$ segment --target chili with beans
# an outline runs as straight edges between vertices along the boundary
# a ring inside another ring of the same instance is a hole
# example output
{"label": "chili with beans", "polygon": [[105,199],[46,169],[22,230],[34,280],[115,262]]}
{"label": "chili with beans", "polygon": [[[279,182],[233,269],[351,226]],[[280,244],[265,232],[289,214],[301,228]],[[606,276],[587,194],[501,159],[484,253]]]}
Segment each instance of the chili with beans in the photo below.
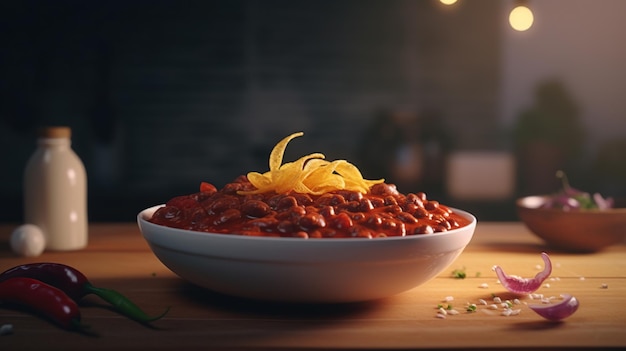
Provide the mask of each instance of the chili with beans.
{"label": "chili with beans", "polygon": [[319,195],[303,194],[294,192],[282,194],[271,192],[256,194],[242,195],[238,192],[254,190],[254,187],[245,176],[241,176],[219,190],[209,183],[202,183],[198,193],[174,197],[155,212],[149,221],[156,224],[182,229],[206,232],[255,236],[315,238],[370,238],[415,235],[442,232],[468,225],[469,220],[455,213],[449,208],[436,201],[428,200],[425,193],[410,193],[406,195],[399,193],[394,185],[383,183],[373,185],[367,195],[354,191],[339,190]]}

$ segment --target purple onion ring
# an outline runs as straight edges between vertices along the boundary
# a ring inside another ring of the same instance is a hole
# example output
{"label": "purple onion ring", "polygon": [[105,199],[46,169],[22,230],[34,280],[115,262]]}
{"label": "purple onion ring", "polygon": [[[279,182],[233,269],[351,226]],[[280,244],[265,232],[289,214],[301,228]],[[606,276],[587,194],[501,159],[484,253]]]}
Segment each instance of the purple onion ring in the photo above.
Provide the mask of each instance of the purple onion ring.
{"label": "purple onion ring", "polygon": [[533,278],[524,278],[517,276],[507,275],[500,266],[495,266],[493,267],[501,284],[510,292],[518,294],[526,294],[531,293],[540,288],[542,283],[550,276],[552,269],[552,265],[549,256],[543,251],[541,255],[545,265],[544,269]]}

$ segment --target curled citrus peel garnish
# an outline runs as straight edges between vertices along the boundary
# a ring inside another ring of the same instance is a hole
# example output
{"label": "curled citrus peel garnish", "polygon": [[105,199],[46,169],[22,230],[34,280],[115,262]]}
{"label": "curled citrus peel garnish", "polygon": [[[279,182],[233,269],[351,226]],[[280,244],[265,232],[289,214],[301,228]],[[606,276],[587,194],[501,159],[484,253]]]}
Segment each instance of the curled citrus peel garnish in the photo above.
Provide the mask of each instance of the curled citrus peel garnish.
{"label": "curled citrus peel garnish", "polygon": [[304,134],[303,132],[297,132],[286,137],[276,144],[270,155],[269,162],[269,171],[264,173],[254,172],[248,172],[247,177],[251,184],[255,186],[257,190],[247,191],[240,191],[239,194],[255,194],[273,191],[277,193],[287,193],[292,191],[317,195],[338,190],[349,190],[367,193],[372,185],[382,183],[385,179],[375,180],[365,180],[358,168],[345,160],[327,161],[322,153],[313,153],[302,157],[294,162],[282,163],[286,146],[291,140]]}

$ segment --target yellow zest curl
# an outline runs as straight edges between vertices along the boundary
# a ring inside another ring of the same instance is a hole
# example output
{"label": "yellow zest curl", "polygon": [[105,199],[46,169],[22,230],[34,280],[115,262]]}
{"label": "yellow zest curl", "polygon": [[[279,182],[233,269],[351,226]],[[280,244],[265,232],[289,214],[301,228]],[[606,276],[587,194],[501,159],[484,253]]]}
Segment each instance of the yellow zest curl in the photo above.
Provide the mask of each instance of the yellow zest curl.
{"label": "yellow zest curl", "polygon": [[251,191],[241,191],[240,194],[255,194],[273,191],[277,193],[287,193],[292,191],[317,195],[338,190],[349,190],[367,193],[372,185],[384,182],[384,179],[376,180],[365,180],[358,168],[345,160],[327,161],[322,153],[313,153],[302,157],[296,161],[283,164],[284,153],[287,145],[291,140],[304,134],[302,131],[290,135],[280,141],[272,150],[269,160],[269,171],[262,174],[257,172],[251,172],[247,173],[248,180],[258,189]]}

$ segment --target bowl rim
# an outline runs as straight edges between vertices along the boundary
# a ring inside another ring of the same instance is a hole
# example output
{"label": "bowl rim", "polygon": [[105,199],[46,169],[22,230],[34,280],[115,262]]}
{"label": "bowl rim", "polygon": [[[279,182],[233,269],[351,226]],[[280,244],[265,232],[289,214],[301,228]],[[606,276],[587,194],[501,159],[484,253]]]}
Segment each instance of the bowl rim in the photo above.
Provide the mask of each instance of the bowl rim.
{"label": "bowl rim", "polygon": [[160,204],[149,207],[142,210],[137,214],[137,221],[141,230],[142,226],[147,226],[155,228],[161,228],[182,234],[197,236],[220,238],[232,238],[232,240],[274,241],[303,242],[337,243],[344,242],[373,242],[407,240],[421,238],[427,238],[457,235],[460,232],[470,229],[474,231],[478,221],[474,215],[466,211],[451,207],[449,207],[452,211],[469,219],[470,223],[464,226],[443,232],[438,232],[430,234],[382,237],[378,238],[323,238],[307,239],[292,237],[279,237],[255,236],[206,232],[175,228],[157,224],[148,221],[147,216],[155,211],[159,208],[165,206],[165,204]]}
{"label": "bowl rim", "polygon": [[539,195],[532,195],[520,197],[515,200],[516,208],[521,209],[535,211],[540,211],[546,213],[554,212],[554,213],[581,214],[622,214],[626,215],[626,207],[621,207],[605,209],[587,209],[583,211],[563,211],[562,209],[554,208],[550,208],[532,207],[527,204],[528,201],[544,201],[552,195],[548,194],[541,194]]}

